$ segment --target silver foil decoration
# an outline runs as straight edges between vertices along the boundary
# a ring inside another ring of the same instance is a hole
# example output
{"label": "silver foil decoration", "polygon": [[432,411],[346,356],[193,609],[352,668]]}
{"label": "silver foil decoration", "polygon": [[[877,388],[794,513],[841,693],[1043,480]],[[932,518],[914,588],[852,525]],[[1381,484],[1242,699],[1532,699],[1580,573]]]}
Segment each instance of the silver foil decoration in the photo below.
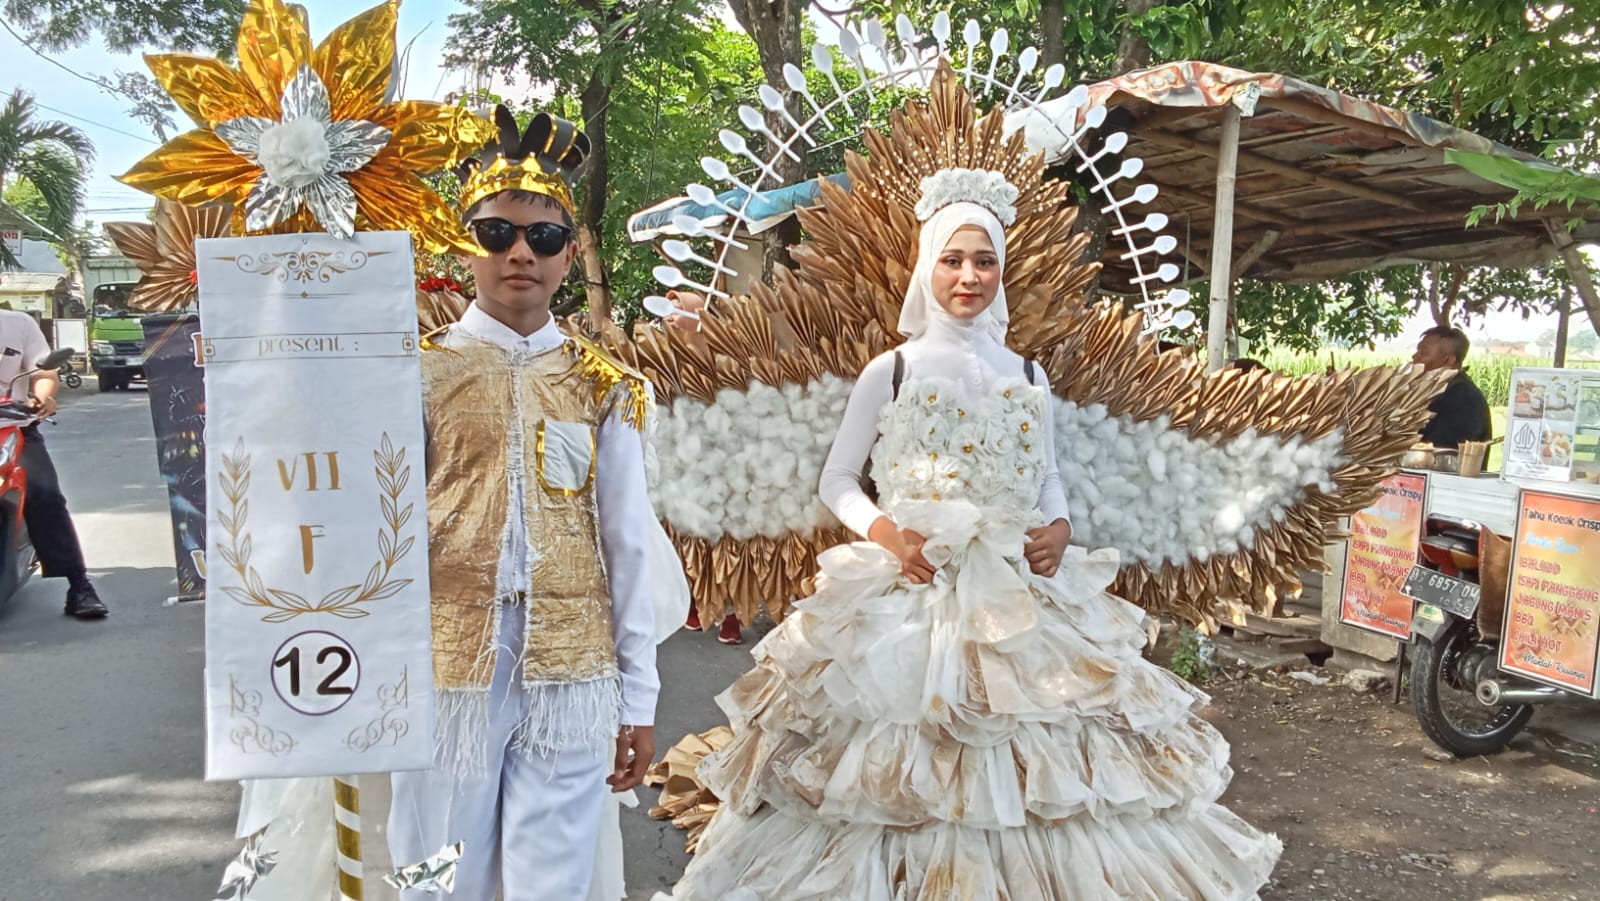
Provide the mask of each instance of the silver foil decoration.
{"label": "silver foil decoration", "polygon": [[[303,207],[310,210],[316,221],[334,237],[348,240],[354,233],[358,199],[343,175],[364,168],[389,142],[393,134],[388,128],[362,120],[331,121],[331,100],[325,84],[310,65],[302,65],[282,92],[282,121],[247,116],[217,124],[215,132],[237,155],[262,165],[264,170],[245,201],[246,228],[263,232],[289,219]],[[296,135],[303,139],[320,132],[320,142],[308,157],[289,161],[293,164],[285,171],[272,147],[263,155],[263,143],[274,145],[288,124],[297,122]],[[308,123],[317,130],[308,133]]]}
{"label": "silver foil decoration", "polygon": [[276,866],[277,851],[264,851],[261,847],[268,827],[265,827],[248,837],[237,858],[228,864],[217,892],[219,901],[240,901],[246,897],[258,880],[270,873]]}
{"label": "silver foil decoration", "polygon": [[411,889],[434,893],[453,893],[457,866],[463,852],[463,843],[458,842],[440,849],[437,854],[418,863],[403,867],[392,874],[383,877],[383,882],[396,889]]}

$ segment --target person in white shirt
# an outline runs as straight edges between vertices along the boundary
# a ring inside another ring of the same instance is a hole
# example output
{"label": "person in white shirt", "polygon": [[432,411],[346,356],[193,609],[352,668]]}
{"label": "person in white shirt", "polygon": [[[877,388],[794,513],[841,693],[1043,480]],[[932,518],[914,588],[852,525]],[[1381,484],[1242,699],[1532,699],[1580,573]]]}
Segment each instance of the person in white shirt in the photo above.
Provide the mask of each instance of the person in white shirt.
{"label": "person in white shirt", "polygon": [[[27,491],[22,512],[45,578],[64,578],[69,582],[64,613],[85,620],[104,619],[109,613],[89,578],[82,550],[57,473],[37,424],[24,429],[20,461],[27,474]],[[51,350],[34,317],[24,312],[0,310],[0,391],[19,399],[31,392],[31,404],[43,417],[53,416],[57,409],[58,378],[55,371],[33,371]]]}
{"label": "person in white shirt", "polygon": [[[469,162],[462,181],[466,223],[487,256],[468,258],[478,295],[459,323],[424,344],[437,757],[432,771],[394,774],[389,839],[393,861],[400,867],[432,858],[446,845],[463,843],[452,899],[463,901],[576,901],[588,895],[607,788],[618,794],[640,785],[655,752],[653,717],[659,682],[655,669],[656,628],[650,590],[650,509],[640,432],[649,400],[647,384],[587,341],[564,336],[550,315],[549,302],[569,271],[576,252],[569,178],[581,167],[588,142],[570,123],[541,114],[522,140],[513,120],[501,126],[506,137]],[[405,901],[432,898],[421,890],[406,890]]]}

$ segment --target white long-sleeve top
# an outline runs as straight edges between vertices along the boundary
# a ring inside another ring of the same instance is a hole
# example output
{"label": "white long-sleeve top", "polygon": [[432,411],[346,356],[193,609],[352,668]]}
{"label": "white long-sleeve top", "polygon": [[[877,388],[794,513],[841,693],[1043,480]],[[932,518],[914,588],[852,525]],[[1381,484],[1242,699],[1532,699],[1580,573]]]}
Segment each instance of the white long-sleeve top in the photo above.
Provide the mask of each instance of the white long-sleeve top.
{"label": "white long-sleeve top", "polygon": [[[620,411],[614,411],[597,428],[594,488],[600,529],[600,545],[607,572],[611,603],[612,629],[622,688],[622,724],[651,727],[659,692],[654,615],[650,584],[649,529],[653,514],[647,492],[642,441],[639,432],[622,420]],[[497,587],[503,595],[531,589],[530,543],[524,518],[516,512],[525,509],[527,465],[522,461],[512,461],[508,523],[503,536]],[[552,319],[531,335],[523,336],[472,304],[455,327],[465,334],[507,349],[535,353],[551,350],[568,341]],[[519,442],[513,442],[512,454],[525,453]]]}
{"label": "white long-sleeve top", "polygon": [[[840,426],[819,480],[820,497],[846,527],[864,537],[883,512],[862,489],[861,477],[878,434],[881,408],[893,401],[894,352],[887,352],[868,362],[853,388]],[[975,392],[987,391],[1001,378],[1026,378],[1026,364],[1019,355],[1003,346],[982,328],[932,308],[926,332],[899,347],[903,362],[902,381],[915,377],[936,377],[960,382]],[[1047,403],[1044,414],[1045,462],[1038,502],[1044,524],[1071,519],[1056,460],[1052,408]],[[1033,383],[1049,390],[1045,374],[1035,366]]]}

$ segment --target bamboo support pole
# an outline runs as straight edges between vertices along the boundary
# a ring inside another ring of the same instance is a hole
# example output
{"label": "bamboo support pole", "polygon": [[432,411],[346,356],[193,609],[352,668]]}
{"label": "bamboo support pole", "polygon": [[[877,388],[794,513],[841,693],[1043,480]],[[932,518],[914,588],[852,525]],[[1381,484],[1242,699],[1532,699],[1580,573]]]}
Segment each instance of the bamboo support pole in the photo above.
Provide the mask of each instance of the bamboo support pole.
{"label": "bamboo support pole", "polygon": [[336,852],[338,867],[339,901],[363,901],[364,893],[362,858],[359,790],[356,776],[334,777],[336,840]]}
{"label": "bamboo support pole", "polygon": [[1241,114],[1238,108],[1230,104],[1224,111],[1221,139],[1219,146],[1215,200],[1212,259],[1210,268],[1208,341],[1208,371],[1218,371],[1223,367],[1228,331],[1228,315],[1231,275],[1235,189],[1241,121]]}
{"label": "bamboo support pole", "polygon": [[1577,292],[1590,319],[1591,326],[1600,332],[1600,295],[1597,291],[1586,261],[1568,230],[1552,220],[1546,220],[1546,226],[1555,247],[1565,264],[1572,286]]}

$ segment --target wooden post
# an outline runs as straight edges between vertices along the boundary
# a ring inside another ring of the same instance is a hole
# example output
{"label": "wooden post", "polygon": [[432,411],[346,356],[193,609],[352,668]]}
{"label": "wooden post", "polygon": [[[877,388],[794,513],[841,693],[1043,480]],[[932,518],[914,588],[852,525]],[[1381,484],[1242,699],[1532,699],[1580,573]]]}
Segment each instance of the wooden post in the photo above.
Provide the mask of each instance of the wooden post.
{"label": "wooden post", "polygon": [[1215,197],[1214,223],[1212,233],[1212,261],[1209,273],[1208,371],[1219,371],[1223,366],[1228,334],[1228,312],[1230,295],[1235,188],[1241,120],[1240,109],[1230,104],[1224,108],[1219,148]]}
{"label": "wooden post", "polygon": [[1553,363],[1555,368],[1565,368],[1569,334],[1571,310],[1571,291],[1570,286],[1563,286],[1560,296],[1558,311],[1558,324],[1556,332]]}
{"label": "wooden post", "polygon": [[1590,319],[1591,326],[1600,332],[1600,294],[1597,290],[1586,262],[1576,243],[1566,228],[1550,220],[1545,221],[1554,246],[1560,255],[1566,267],[1572,287],[1576,290]]}

